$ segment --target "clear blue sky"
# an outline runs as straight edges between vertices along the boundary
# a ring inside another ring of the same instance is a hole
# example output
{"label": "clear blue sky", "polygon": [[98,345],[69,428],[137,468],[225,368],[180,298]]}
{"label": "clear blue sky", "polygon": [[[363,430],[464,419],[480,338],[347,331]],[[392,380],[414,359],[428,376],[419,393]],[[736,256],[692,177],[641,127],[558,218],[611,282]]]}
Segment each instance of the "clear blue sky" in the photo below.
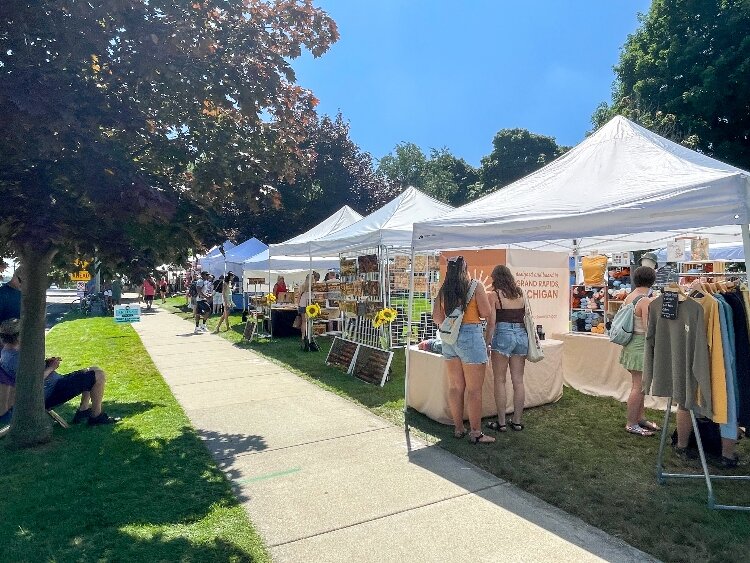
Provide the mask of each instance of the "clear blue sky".
{"label": "clear blue sky", "polygon": [[339,110],[351,124],[351,136],[358,145],[378,159],[391,151],[398,142],[413,141],[425,149],[445,147],[475,165],[490,151],[494,133],[503,128],[519,127],[555,137],[560,144],[578,144],[590,127],[590,116],[600,101],[609,101],[614,74],[612,70],[627,35],[637,29],[637,12],[647,12],[651,0],[316,0],[316,4],[328,12],[338,24],[341,38],[323,58],[315,59],[308,55],[293,62],[299,84],[312,90],[320,100],[319,113],[333,115]]}

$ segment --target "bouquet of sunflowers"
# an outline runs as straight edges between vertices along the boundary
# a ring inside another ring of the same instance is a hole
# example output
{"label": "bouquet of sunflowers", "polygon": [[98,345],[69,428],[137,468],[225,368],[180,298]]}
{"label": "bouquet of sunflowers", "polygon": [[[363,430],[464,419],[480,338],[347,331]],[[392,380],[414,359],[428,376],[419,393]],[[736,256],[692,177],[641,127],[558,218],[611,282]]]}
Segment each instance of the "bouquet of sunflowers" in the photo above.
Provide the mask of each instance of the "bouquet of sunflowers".
{"label": "bouquet of sunflowers", "polygon": [[378,328],[385,324],[389,324],[395,320],[397,315],[397,310],[390,308],[385,308],[376,314],[375,320],[373,324],[374,328]]}
{"label": "bouquet of sunflowers", "polygon": [[264,296],[268,305],[274,304],[277,300],[276,296],[272,293],[269,293]]}

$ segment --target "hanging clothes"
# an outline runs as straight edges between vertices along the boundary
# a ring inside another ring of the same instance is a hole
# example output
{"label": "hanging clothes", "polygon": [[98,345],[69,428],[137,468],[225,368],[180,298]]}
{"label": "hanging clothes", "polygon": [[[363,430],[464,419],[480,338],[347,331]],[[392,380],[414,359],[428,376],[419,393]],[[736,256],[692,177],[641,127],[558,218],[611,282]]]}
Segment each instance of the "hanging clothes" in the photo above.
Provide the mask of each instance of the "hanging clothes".
{"label": "hanging clothes", "polygon": [[743,299],[737,291],[731,291],[722,295],[731,308],[733,315],[733,325],[735,341],[735,353],[737,380],[739,395],[739,405],[738,422],[740,426],[746,427],[750,426],[750,340],[747,327],[747,315]]}
{"label": "hanging clothes", "polygon": [[740,290],[741,295],[745,306],[746,316],[747,320],[748,332],[750,335],[750,292],[746,284],[742,284]]}
{"label": "hanging clothes", "polygon": [[738,435],[738,405],[735,356],[735,346],[733,326],[733,314],[731,308],[721,294],[715,294],[715,298],[719,304],[719,314],[723,346],[723,351],[725,364],[727,395],[727,423],[720,425],[721,438],[736,440]]}
{"label": "hanging clothes", "polygon": [[601,286],[605,285],[605,276],[608,258],[603,255],[596,255],[594,256],[583,257],[581,260],[581,267],[583,271],[584,279],[584,284],[588,286]]}
{"label": "hanging clothes", "polygon": [[720,424],[728,423],[727,390],[724,351],[719,313],[719,303],[716,298],[704,292],[702,297],[690,297],[703,308],[706,333],[709,351],[713,421]]}
{"label": "hanging clothes", "polygon": [[671,397],[687,409],[695,410],[709,418],[713,418],[710,370],[710,364],[703,308],[693,300],[688,299],[679,303],[676,319],[665,319],[661,314],[664,297],[660,296],[650,304],[643,375],[643,388],[646,394],[663,397]]}

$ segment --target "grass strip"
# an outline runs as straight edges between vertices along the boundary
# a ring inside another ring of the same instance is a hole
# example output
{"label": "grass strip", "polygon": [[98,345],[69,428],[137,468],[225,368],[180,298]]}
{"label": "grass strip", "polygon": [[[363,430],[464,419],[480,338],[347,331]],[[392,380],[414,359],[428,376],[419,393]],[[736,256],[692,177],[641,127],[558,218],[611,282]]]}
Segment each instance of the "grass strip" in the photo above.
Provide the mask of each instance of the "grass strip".
{"label": "grass strip", "polygon": [[[61,322],[47,336],[47,354],[63,357],[62,373],[97,364],[109,374],[104,402],[107,413],[124,419],[114,426],[88,428],[84,423],[65,430],[56,426],[51,443],[31,450],[17,451],[0,450],[0,478],[4,488],[0,500],[0,561],[179,561],[184,562],[239,561],[269,561],[268,554],[221,471],[217,467],[130,326],[116,325],[110,318],[90,318]],[[69,421],[77,405],[75,400],[55,410]]]}
{"label": "grass strip", "polygon": [[[525,411],[523,432],[498,433],[496,445],[478,447],[452,437],[452,427],[440,424],[411,409],[406,413],[409,425],[428,440],[601,529],[664,561],[697,562],[747,561],[750,551],[750,513],[715,511],[707,509],[705,483],[699,480],[669,481],[667,485],[658,485],[654,476],[658,437],[644,438],[625,433],[625,405],[613,399],[588,396],[566,387],[561,401]],[[383,388],[365,383],[323,363],[331,342],[327,337],[317,339],[322,351],[316,353],[302,352],[297,338],[262,340],[251,343],[242,342],[243,325],[239,315],[231,315],[232,330],[220,334],[240,346],[253,350],[328,390],[350,399],[397,424],[403,424],[405,358],[402,350],[395,350],[391,379]],[[714,483],[718,503],[750,505],[750,489],[747,482]],[[677,472],[700,472],[698,462],[681,462],[668,447],[665,457],[667,470]],[[169,302],[169,309],[185,318],[192,316],[182,306],[184,298],[177,298]],[[744,465],[735,470],[714,469],[713,473],[732,474],[750,473],[750,466]],[[749,439],[740,441],[739,453],[745,459],[750,458]],[[662,424],[663,412],[647,411],[649,418]],[[211,318],[208,326],[213,329],[219,319]]]}

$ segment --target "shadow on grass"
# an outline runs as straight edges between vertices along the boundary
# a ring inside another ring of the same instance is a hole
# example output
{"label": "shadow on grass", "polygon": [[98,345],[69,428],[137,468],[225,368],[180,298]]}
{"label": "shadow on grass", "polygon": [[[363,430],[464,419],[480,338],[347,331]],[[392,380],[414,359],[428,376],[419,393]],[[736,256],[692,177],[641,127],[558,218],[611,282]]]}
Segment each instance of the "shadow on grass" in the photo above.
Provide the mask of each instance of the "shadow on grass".
{"label": "shadow on grass", "polygon": [[[194,429],[185,425],[170,437],[142,436],[136,427],[121,423],[110,427],[88,428],[83,425],[66,430],[56,429],[52,442],[40,448],[18,452],[5,452],[0,474],[5,484],[0,506],[4,521],[0,531],[0,561],[82,561],[111,560],[151,561],[166,560],[197,561],[253,561],[255,556],[263,558],[262,547],[255,553],[245,545],[236,543],[237,538],[223,538],[221,530],[241,523],[245,516],[222,475],[207,453]],[[112,410],[125,415],[146,411],[153,405],[143,402],[112,405]],[[218,442],[230,441],[234,438],[216,434],[211,438]],[[252,530],[247,527],[242,531],[253,537]],[[258,445],[263,440],[254,436]]]}

